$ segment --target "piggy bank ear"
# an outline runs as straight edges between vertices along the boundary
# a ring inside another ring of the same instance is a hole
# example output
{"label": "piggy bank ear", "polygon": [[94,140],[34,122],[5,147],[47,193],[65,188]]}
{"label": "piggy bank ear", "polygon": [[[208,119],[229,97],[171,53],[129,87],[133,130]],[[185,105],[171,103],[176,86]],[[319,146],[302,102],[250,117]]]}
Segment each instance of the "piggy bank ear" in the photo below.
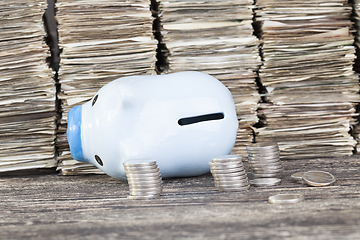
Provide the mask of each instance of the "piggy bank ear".
{"label": "piggy bank ear", "polygon": [[86,161],[84,157],[82,146],[81,135],[82,110],[82,106],[81,105],[71,108],[68,114],[67,138],[70,146],[70,148],[71,154],[74,159],[80,161]]}

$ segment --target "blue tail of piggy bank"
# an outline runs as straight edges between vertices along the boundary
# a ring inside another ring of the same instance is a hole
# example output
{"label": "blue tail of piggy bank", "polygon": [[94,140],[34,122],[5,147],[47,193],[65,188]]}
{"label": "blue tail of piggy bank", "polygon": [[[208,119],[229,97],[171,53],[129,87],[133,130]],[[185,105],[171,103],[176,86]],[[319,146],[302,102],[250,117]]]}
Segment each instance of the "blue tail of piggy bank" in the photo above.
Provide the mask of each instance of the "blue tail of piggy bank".
{"label": "blue tail of piggy bank", "polygon": [[68,122],[67,133],[67,137],[70,147],[71,154],[74,159],[80,161],[85,161],[82,146],[81,137],[81,133],[82,111],[82,107],[81,105],[71,108],[68,114]]}

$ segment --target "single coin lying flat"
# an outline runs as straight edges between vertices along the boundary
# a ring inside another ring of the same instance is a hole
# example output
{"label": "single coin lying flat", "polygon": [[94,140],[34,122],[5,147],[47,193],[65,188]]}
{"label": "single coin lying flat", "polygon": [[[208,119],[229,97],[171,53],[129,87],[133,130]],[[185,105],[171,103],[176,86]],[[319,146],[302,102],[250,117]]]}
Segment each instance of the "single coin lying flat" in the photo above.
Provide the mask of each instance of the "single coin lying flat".
{"label": "single coin lying flat", "polygon": [[308,171],[303,174],[302,178],[304,182],[311,186],[327,186],[335,182],[335,177],[331,174],[327,172],[323,171]]}
{"label": "single coin lying flat", "polygon": [[298,194],[277,194],[279,195],[270,196],[268,200],[269,200],[270,203],[277,204],[291,204],[300,202],[304,200],[304,198],[302,195]]}

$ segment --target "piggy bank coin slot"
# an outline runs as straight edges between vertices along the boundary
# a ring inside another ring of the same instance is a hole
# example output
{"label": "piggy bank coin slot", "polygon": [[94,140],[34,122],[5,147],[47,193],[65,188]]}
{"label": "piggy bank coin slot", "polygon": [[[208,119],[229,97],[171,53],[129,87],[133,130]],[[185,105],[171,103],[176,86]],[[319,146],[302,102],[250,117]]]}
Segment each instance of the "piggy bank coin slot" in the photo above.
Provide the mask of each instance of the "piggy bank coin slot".
{"label": "piggy bank coin slot", "polygon": [[224,119],[224,114],[222,113],[211,113],[213,114],[208,114],[196,116],[184,118],[182,118],[178,120],[178,124],[181,126],[193,124],[206,121],[219,120]]}
{"label": "piggy bank coin slot", "polygon": [[101,159],[98,155],[95,155],[95,158],[99,165],[103,166],[103,163]]}
{"label": "piggy bank coin slot", "polygon": [[96,95],[93,100],[92,103],[92,105],[93,107],[96,102],[98,98],[98,95]]}

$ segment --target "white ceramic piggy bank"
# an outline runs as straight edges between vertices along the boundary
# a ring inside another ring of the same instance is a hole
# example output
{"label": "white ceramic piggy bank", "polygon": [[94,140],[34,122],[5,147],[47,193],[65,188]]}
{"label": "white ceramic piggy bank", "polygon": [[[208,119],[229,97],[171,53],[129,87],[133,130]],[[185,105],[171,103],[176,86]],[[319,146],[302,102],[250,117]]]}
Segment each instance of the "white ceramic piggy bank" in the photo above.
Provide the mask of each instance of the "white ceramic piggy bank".
{"label": "white ceramic piggy bank", "polygon": [[163,178],[170,177],[181,177],[201,175],[209,172],[209,162],[212,157],[229,154],[234,146],[238,125],[237,117],[232,96],[229,90],[217,79],[207,74],[189,71],[163,75],[153,75],[124,77],[113,81],[101,88],[92,100],[80,106],[73,107],[69,112],[67,134],[72,156],[76,160],[91,163],[110,176],[121,179],[127,179],[122,162],[132,159],[152,159],[156,160]]}

